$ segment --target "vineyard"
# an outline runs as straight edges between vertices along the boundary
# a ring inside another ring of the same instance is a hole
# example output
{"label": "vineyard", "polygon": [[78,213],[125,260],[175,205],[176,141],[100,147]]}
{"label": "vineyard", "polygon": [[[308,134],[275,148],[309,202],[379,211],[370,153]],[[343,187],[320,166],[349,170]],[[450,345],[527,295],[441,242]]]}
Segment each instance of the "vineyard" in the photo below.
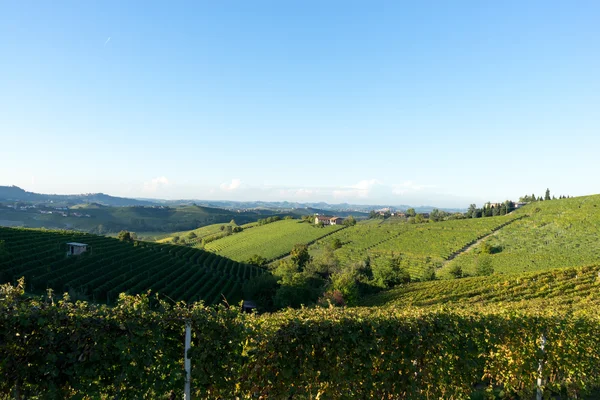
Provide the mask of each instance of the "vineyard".
{"label": "vineyard", "polygon": [[260,255],[269,261],[288,254],[296,244],[308,244],[316,240],[339,230],[343,230],[344,226],[335,225],[320,228],[308,223],[302,223],[297,220],[283,220],[260,226],[257,226],[207,244],[204,249],[241,262],[247,260],[254,255]]}
{"label": "vineyard", "polygon": [[[183,244],[191,246],[194,246],[202,242],[203,239],[216,236],[223,234],[224,229],[228,226],[235,227],[239,225],[229,223],[225,224],[214,224],[206,226],[193,230],[166,234],[156,238],[157,243],[172,243],[175,236],[180,238],[179,244]],[[240,226],[244,229],[250,228],[256,225],[256,221]]]}
{"label": "vineyard", "polygon": [[500,305],[506,309],[543,311],[547,309],[575,312],[600,308],[600,266],[586,266],[577,268],[555,269],[542,272],[505,275],[494,275],[487,277],[474,277],[451,280],[442,280],[416,283],[395,288],[365,299],[362,303],[366,306],[417,307],[430,309],[450,305],[455,309],[473,310],[480,308],[491,310]]}
{"label": "vineyard", "polygon": [[[172,305],[166,302],[153,302],[145,296],[121,296],[115,308],[53,298],[31,299],[22,296],[22,287],[0,287],[0,351],[5,361],[0,364],[0,394],[28,399],[43,392],[47,398],[182,398],[184,383],[184,326],[188,323],[193,334],[187,356],[191,363],[191,398],[288,399],[341,398],[470,399],[476,392],[479,398],[508,398],[531,399],[539,389],[547,399],[553,394],[565,398],[583,398],[588,390],[600,387],[600,321],[596,308],[582,307],[576,291],[561,297],[578,301],[571,314],[551,309],[542,311],[526,307],[521,310],[506,309],[500,299],[487,309],[414,308],[409,306],[358,308],[318,308],[294,310],[260,316],[240,313],[236,308]],[[598,272],[598,268],[577,272],[587,276]],[[561,272],[557,272],[554,282],[562,282]]]}
{"label": "vineyard", "polygon": [[[124,242],[111,238],[69,231],[53,231],[24,229],[0,228],[0,282],[15,282],[21,275],[26,278],[27,290],[34,293],[45,292],[46,288],[51,288],[60,293],[69,292],[75,297],[99,302],[114,303],[121,292],[133,294],[143,293],[149,290],[165,295],[174,300],[196,301],[203,300],[209,304],[219,303],[224,296],[231,303],[241,300],[243,282],[262,273],[262,269],[234,261],[212,253],[189,247],[140,242]],[[84,242],[91,247],[89,251],[79,256],[66,257],[66,242]]]}
{"label": "vineyard", "polygon": [[485,236],[506,225],[511,224],[516,216],[458,220],[424,224],[412,224],[387,220],[368,220],[334,234],[313,244],[310,249],[311,253],[317,257],[323,247],[328,246],[333,240],[338,239],[343,246],[335,252],[336,258],[344,265],[353,262],[362,261],[368,256],[373,264],[387,261],[394,255],[403,257],[410,264],[409,271],[412,277],[420,277],[426,265],[439,265],[457,252]]}
{"label": "vineyard", "polygon": [[[495,235],[485,242],[498,251],[488,257],[495,272],[511,273],[546,270],[551,268],[575,266],[597,263],[600,259],[600,195],[540,202],[534,203],[514,213],[518,215],[528,214],[528,216],[502,229]],[[470,274],[475,271],[479,250],[475,247],[474,251],[466,252],[450,262],[447,268],[457,265]],[[445,274],[445,267],[441,275]]]}

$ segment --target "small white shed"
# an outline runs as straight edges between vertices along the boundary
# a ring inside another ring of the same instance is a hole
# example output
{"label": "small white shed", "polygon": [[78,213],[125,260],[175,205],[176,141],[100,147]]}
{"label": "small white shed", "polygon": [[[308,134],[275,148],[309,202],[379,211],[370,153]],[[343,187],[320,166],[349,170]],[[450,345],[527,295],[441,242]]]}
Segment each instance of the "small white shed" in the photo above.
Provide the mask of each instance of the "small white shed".
{"label": "small white shed", "polygon": [[79,255],[87,251],[87,249],[88,245],[83,243],[74,242],[70,242],[68,243],[67,244],[67,256]]}

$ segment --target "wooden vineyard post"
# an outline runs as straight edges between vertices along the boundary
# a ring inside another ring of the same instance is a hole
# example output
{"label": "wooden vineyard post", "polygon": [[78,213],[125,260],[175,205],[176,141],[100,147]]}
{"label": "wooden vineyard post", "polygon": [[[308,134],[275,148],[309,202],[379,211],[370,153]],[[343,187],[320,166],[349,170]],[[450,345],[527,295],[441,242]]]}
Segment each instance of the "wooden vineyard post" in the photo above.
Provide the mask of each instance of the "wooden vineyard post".
{"label": "wooden vineyard post", "polygon": [[184,400],[191,400],[191,390],[190,386],[191,376],[191,361],[188,356],[188,352],[191,347],[191,324],[187,320],[185,330],[185,339],[184,362],[184,366],[186,375],[185,379],[184,396]]}
{"label": "wooden vineyard post", "polygon": [[543,359],[545,352],[546,337],[542,333],[541,338],[541,342],[540,347],[542,358],[539,359],[538,371],[537,388],[537,393],[536,400],[542,400],[543,396],[543,391],[542,387],[543,383],[543,369],[544,359]]}

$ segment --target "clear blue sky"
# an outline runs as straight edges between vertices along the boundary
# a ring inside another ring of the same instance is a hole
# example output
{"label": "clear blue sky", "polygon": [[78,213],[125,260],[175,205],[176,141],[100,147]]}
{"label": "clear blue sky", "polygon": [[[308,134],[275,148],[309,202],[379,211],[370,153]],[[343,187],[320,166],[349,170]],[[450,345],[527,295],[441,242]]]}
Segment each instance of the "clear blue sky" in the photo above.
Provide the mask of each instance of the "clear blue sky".
{"label": "clear blue sky", "polygon": [[257,200],[287,200],[451,206],[466,206],[471,202],[498,201],[549,188],[556,194],[582,195],[600,192],[597,181],[600,171],[600,11],[599,1],[452,1],[412,2],[292,1],[90,2],[6,1],[0,3],[0,185],[17,185],[31,191],[61,193],[101,192],[133,197]]}

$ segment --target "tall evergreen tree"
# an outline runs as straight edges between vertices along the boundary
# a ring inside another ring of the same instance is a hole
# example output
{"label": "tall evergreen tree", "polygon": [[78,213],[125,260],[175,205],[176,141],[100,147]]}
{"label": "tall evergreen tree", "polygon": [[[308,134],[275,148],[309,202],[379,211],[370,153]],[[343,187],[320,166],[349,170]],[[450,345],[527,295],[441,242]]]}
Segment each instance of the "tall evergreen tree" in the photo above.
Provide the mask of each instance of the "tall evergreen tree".
{"label": "tall evergreen tree", "polygon": [[544,200],[551,200],[550,191],[549,187],[546,191]]}

